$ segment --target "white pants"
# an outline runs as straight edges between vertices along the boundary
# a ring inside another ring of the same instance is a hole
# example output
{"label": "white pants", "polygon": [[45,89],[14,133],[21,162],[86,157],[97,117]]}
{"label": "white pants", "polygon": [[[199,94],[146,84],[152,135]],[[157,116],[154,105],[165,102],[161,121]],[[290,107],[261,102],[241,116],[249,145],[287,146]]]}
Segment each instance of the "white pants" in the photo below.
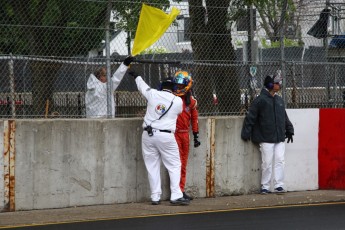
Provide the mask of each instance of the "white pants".
{"label": "white pants", "polygon": [[175,200],[183,197],[179,184],[180,180],[181,170],[181,163],[180,159],[179,150],[175,137],[173,133],[159,132],[161,131],[154,130],[154,135],[150,137],[146,131],[143,132],[142,137],[142,147],[143,157],[148,174],[151,192],[151,201],[159,201],[162,193],[161,184],[161,176],[160,172],[161,160],[168,171],[170,180],[170,187],[171,193],[170,200]]}
{"label": "white pants", "polygon": [[261,184],[261,189],[265,189],[270,190],[271,181],[272,175],[272,167],[273,169],[274,178],[273,182],[274,188],[284,187],[284,170],[285,162],[284,158],[285,154],[285,145],[284,141],[279,143],[260,143],[260,148],[262,160],[262,164],[261,167],[262,171]]}

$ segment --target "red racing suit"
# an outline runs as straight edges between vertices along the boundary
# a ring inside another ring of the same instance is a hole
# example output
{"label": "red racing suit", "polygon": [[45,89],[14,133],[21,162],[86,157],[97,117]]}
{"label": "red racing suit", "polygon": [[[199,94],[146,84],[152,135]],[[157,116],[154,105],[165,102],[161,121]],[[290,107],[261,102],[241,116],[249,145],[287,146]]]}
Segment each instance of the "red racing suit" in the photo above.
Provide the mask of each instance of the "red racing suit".
{"label": "red racing suit", "polygon": [[[181,162],[181,172],[180,187],[183,193],[186,181],[186,171],[189,152],[190,141],[189,132],[192,125],[192,132],[199,132],[198,122],[198,118],[197,101],[194,97],[188,94],[181,96],[183,103],[183,109],[182,113],[178,116],[176,126],[175,136],[179,149],[180,156]],[[188,106],[185,99],[188,95],[190,98],[190,103]]]}

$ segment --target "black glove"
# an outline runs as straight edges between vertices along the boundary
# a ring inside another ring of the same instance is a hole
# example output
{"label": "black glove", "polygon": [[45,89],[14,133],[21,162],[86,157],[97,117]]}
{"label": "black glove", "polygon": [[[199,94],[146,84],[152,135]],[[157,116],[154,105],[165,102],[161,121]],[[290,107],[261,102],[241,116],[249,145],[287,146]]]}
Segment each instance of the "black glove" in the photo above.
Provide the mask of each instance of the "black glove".
{"label": "black glove", "polygon": [[241,139],[246,142],[250,140],[250,137],[245,137],[241,136]]}
{"label": "black glove", "polygon": [[201,144],[201,143],[198,139],[198,132],[193,132],[194,140],[194,146],[195,148],[200,146]]}
{"label": "black glove", "polygon": [[285,133],[285,138],[289,139],[287,141],[288,144],[291,140],[291,143],[293,143],[293,135],[295,134],[290,133],[286,132],[288,133]]}
{"label": "black glove", "polygon": [[136,73],[137,72],[131,71],[127,73],[135,78],[134,79],[136,79],[136,77],[140,76]]}
{"label": "black glove", "polygon": [[129,66],[130,65],[133,60],[134,62],[134,57],[132,56],[128,56],[124,59],[123,63],[124,65]]}

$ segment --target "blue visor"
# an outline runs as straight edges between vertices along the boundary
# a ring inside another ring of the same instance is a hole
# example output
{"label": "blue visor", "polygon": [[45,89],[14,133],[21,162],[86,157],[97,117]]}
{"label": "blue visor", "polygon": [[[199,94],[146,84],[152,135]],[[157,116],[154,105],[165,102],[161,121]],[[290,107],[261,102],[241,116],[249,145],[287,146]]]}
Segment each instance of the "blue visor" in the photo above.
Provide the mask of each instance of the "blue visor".
{"label": "blue visor", "polygon": [[185,84],[186,82],[185,78],[181,77],[177,77],[179,78],[176,78],[176,82],[174,83],[179,84]]}

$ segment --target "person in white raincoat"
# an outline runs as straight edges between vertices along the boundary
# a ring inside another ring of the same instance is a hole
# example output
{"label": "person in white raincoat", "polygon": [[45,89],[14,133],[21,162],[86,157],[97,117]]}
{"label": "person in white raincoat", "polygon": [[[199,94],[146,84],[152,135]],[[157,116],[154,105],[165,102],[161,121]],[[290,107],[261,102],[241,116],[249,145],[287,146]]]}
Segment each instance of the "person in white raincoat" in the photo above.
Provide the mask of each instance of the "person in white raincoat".
{"label": "person in white raincoat", "polygon": [[[107,68],[103,67],[99,69],[93,74],[90,74],[87,84],[87,91],[85,95],[86,115],[87,118],[107,118],[107,86],[106,69]],[[130,64],[134,59],[132,56],[128,56],[119,67],[116,71],[111,78],[112,88],[114,92],[118,87],[123,77],[128,69]],[[114,118],[115,116],[115,103],[113,95],[111,98],[111,108],[112,106],[111,117]]]}

